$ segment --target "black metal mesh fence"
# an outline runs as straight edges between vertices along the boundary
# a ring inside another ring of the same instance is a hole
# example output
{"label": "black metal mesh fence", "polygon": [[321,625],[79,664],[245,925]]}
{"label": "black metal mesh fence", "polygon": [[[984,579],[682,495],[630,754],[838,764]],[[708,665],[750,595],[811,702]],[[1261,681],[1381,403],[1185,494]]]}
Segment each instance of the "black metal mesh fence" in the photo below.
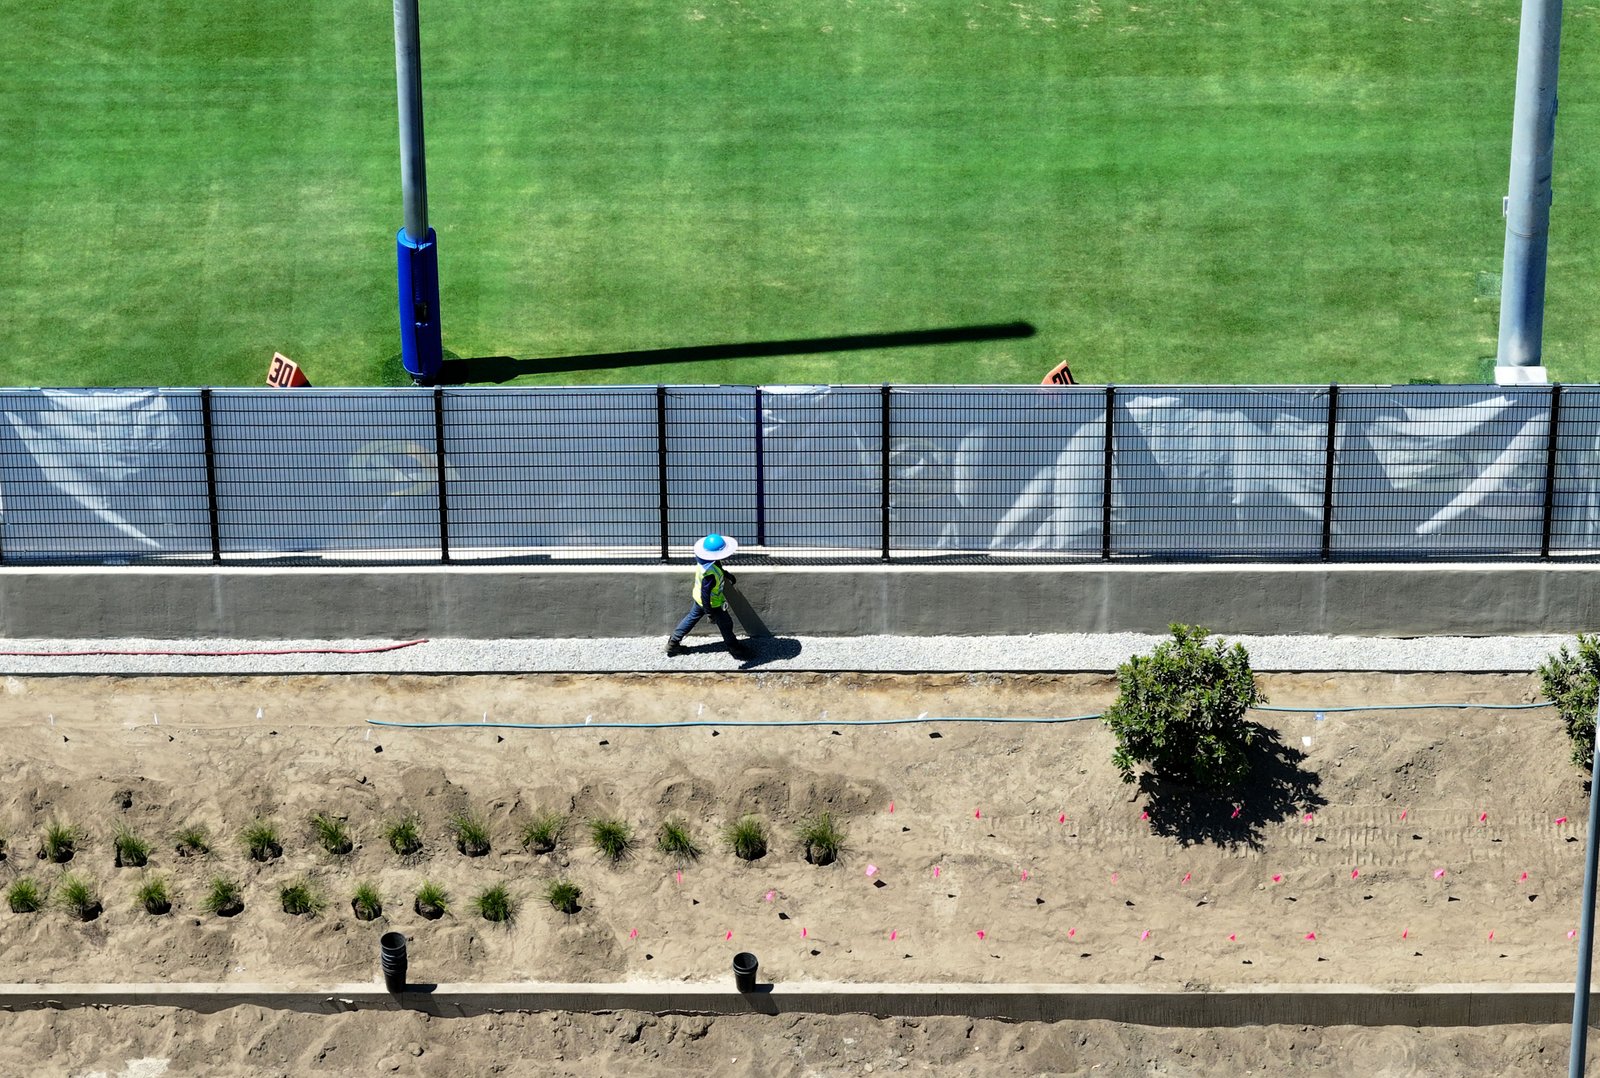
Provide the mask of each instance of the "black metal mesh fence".
{"label": "black metal mesh fence", "polygon": [[708,530],[734,535],[754,555],[801,557],[1256,559],[1587,557],[1600,553],[1600,387],[863,387],[859,386],[393,390],[0,390],[0,562],[291,560],[351,563],[546,557],[594,559],[680,557]]}

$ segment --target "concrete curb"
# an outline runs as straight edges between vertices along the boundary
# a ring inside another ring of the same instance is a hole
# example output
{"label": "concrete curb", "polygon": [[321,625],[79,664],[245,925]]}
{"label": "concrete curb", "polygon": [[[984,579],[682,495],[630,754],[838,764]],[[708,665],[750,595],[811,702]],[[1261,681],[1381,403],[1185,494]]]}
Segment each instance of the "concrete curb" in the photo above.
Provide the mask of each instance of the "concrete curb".
{"label": "concrete curb", "polygon": [[416,985],[398,997],[376,984],[290,985],[240,983],[106,984],[13,984],[0,986],[0,1011],[154,1006],[212,1013],[239,1006],[324,1014],[378,1010],[412,1010],[446,1018],[524,1011],[638,1011],[705,1015],[862,1013],[880,1017],[950,1016],[1021,1021],[1110,1021],[1151,1026],[1200,1028],[1280,1024],[1328,1026],[1478,1026],[1568,1023],[1572,1017],[1573,987],[1566,984],[1453,984],[1392,987],[1366,985],[1253,985],[1192,990],[1111,984],[846,984],[801,982],[759,986],[755,993],[739,994],[727,984],[661,982],[578,984],[526,983]]}

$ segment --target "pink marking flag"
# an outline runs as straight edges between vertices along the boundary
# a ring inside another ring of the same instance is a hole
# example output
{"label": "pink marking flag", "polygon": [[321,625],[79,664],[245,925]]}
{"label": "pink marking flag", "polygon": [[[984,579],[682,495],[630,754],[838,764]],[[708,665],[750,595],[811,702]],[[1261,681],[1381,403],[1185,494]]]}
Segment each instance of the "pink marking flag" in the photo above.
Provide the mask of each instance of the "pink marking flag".
{"label": "pink marking flag", "polygon": [[974,818],[981,818],[981,809],[975,809]]}
{"label": "pink marking flag", "polygon": [[1236,941],[1236,934],[1229,933],[1231,934],[1227,937],[1230,942]]}
{"label": "pink marking flag", "polygon": [[682,885],[682,872],[678,870],[675,874],[676,881],[678,885]]}
{"label": "pink marking flag", "polygon": [[1564,824],[1568,822],[1568,817],[1564,816],[1560,816],[1554,821],[1556,825],[1560,825]]}
{"label": "pink marking flag", "polygon": [[1490,929],[1488,936],[1488,941],[1492,942],[1494,939],[1494,931]]}
{"label": "pink marking flag", "polygon": [[1487,811],[1480,812],[1479,823],[1486,822],[1487,818]]}
{"label": "pink marking flag", "polygon": [[1403,822],[1406,821],[1408,814],[1408,810],[1402,810],[1402,811],[1398,819]]}
{"label": "pink marking flag", "polygon": [[866,866],[865,874],[868,878],[874,876],[878,870],[876,865],[870,863]]}
{"label": "pink marking flag", "polygon": [[801,930],[801,934],[803,939],[808,938],[808,930],[802,926]]}
{"label": "pink marking flag", "polygon": [[897,930],[891,930],[889,937],[890,941],[894,941],[897,940]]}
{"label": "pink marking flag", "polygon": [[1064,812],[1059,815],[1058,820],[1059,824],[1066,824],[1066,815]]}
{"label": "pink marking flag", "polygon": [[890,814],[894,813],[895,809],[893,800],[889,804],[889,808],[888,810]]}
{"label": "pink marking flag", "polygon": [[1276,884],[1276,883],[1280,883],[1283,878],[1282,874],[1275,874],[1271,877],[1271,881]]}
{"label": "pink marking flag", "polygon": [[933,875],[934,879],[940,878],[941,871],[940,866],[933,866]]}
{"label": "pink marking flag", "polygon": [[1433,878],[1437,880],[1443,878],[1446,874],[1446,869],[1441,868],[1434,871]]}
{"label": "pink marking flag", "polygon": [[1240,817],[1242,810],[1242,806],[1235,806],[1232,811],[1230,818],[1235,819]]}
{"label": "pink marking flag", "polygon": [[1528,880],[1528,874],[1525,870],[1520,877],[1519,882],[1524,882]]}
{"label": "pink marking flag", "polygon": [[1021,882],[1027,882],[1029,878],[1029,872],[1026,870],[1021,870]]}
{"label": "pink marking flag", "polygon": [[1402,933],[1402,940],[1407,939],[1409,934],[1409,930],[1405,929]]}
{"label": "pink marking flag", "polygon": [[1570,940],[1576,936],[1576,930],[1569,930],[1566,937]]}
{"label": "pink marking flag", "polygon": [[1140,940],[1143,941],[1147,940],[1150,934],[1150,930],[1147,929],[1141,932]]}
{"label": "pink marking flag", "polygon": [[1183,884],[1187,884],[1190,882],[1192,874],[1187,871],[1184,876],[1180,882]]}
{"label": "pink marking flag", "polygon": [[1351,873],[1351,879],[1353,880],[1359,878],[1359,869],[1352,868]]}
{"label": "pink marking flag", "polygon": [[1075,938],[1076,930],[1075,928],[1069,928],[1067,935],[1069,939]]}
{"label": "pink marking flag", "polygon": [[638,939],[638,934],[637,929],[630,929],[629,939]]}
{"label": "pink marking flag", "polygon": [[977,930],[976,933],[977,938],[981,941],[986,938],[986,934],[984,930]]}
{"label": "pink marking flag", "polygon": [[733,934],[731,930],[728,930],[725,937],[725,940],[731,940]]}
{"label": "pink marking flag", "polygon": [[775,892],[770,890],[766,894],[765,901],[769,903],[773,902],[775,897]]}
{"label": "pink marking flag", "polygon": [[1110,877],[1110,882],[1114,884],[1118,882],[1119,878],[1118,873],[1113,872]]}
{"label": "pink marking flag", "polygon": [[1313,814],[1308,812],[1304,814],[1303,823],[1308,825],[1313,822]]}
{"label": "pink marking flag", "polygon": [[1316,941],[1317,937],[1314,931],[1307,933],[1304,938],[1309,941]]}
{"label": "pink marking flag", "polygon": [[1140,819],[1142,821],[1146,821],[1149,819],[1149,815],[1148,811],[1142,811]]}

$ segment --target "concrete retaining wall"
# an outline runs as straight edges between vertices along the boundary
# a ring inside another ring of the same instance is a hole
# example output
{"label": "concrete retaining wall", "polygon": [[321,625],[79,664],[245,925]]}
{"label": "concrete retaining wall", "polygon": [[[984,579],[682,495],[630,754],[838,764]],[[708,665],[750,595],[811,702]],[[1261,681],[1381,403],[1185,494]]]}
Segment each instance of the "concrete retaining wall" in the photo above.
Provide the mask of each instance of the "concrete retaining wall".
{"label": "concrete retaining wall", "polygon": [[1466,984],[1392,988],[1358,985],[1269,985],[1189,991],[1125,985],[861,985],[805,983],[766,985],[745,996],[723,985],[669,983],[424,985],[395,997],[373,983],[315,986],[208,983],[204,984],[51,985],[23,984],[0,985],[0,1011],[115,1006],[162,1006],[210,1013],[242,1005],[316,1013],[409,1009],[449,1018],[512,1011],[637,1011],[718,1015],[863,1013],[883,1017],[955,1016],[1023,1021],[1104,1020],[1154,1026],[1200,1028],[1271,1024],[1389,1026],[1471,1026],[1570,1023],[1574,988],[1559,984]]}
{"label": "concrete retaining wall", "polygon": [[[1380,636],[1570,634],[1600,628],[1600,565],[1541,564],[1135,566],[1123,564],[1014,567],[972,566],[765,566],[740,569],[734,612],[753,635],[808,636],[1164,632],[1171,621],[1197,623],[1223,634],[1314,634]],[[105,637],[283,639],[444,637],[499,638],[664,636],[689,602],[691,571],[683,566],[427,566],[392,568],[170,568],[124,567],[0,569],[0,635],[11,638]]]}

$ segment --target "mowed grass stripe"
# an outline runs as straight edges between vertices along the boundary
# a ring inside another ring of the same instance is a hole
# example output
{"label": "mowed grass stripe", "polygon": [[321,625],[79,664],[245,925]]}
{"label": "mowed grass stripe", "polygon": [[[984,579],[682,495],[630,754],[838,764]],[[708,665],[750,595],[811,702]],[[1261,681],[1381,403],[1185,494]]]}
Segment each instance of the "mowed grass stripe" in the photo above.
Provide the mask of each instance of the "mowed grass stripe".
{"label": "mowed grass stripe", "polygon": [[[526,382],[1034,381],[1063,357],[1087,380],[1123,382],[1475,380],[1495,343],[1495,304],[1474,299],[1478,273],[1499,271],[1518,7],[1513,1],[1447,3],[1040,3],[799,0],[591,4],[560,0],[533,11],[511,2],[422,6],[431,212],[440,234],[445,347],[457,356],[554,356],[1030,320],[1040,332],[1027,340],[527,376]],[[199,12],[171,4],[57,4],[16,14],[14,46],[0,63],[0,121],[14,167],[4,183],[15,256],[0,285],[6,384],[259,384],[273,348],[297,357],[319,385],[393,383],[398,377],[392,245],[400,219],[390,11],[340,0],[272,8],[226,0]],[[1563,381],[1600,380],[1594,263],[1598,252],[1594,4],[1567,4],[1545,361]]]}

